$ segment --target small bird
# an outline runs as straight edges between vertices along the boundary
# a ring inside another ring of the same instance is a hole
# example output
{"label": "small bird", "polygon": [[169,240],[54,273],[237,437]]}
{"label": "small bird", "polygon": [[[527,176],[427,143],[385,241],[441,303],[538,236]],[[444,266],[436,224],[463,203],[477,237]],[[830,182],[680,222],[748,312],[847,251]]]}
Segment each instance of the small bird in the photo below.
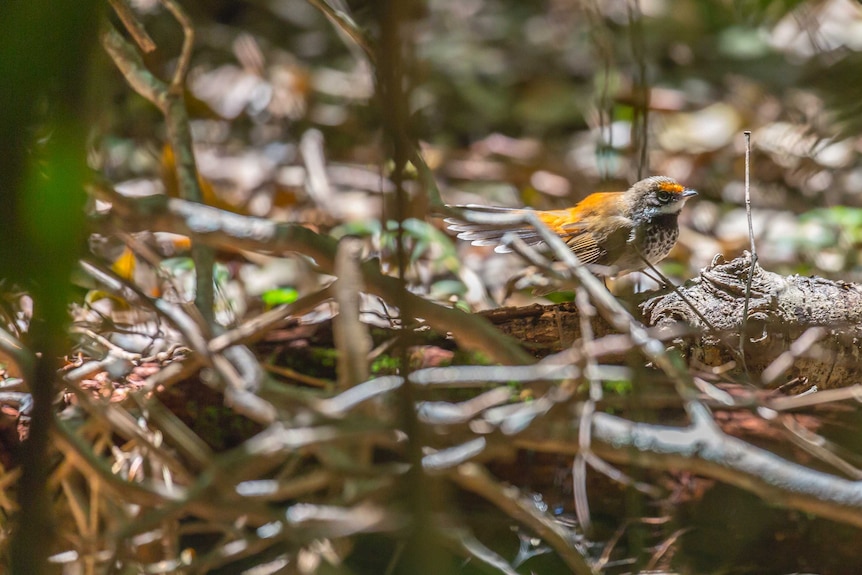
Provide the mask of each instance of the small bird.
{"label": "small bird", "polygon": [[[647,268],[646,258],[653,265],[666,257],[676,243],[679,233],[677,218],[686,201],[698,193],[688,189],[669,177],[654,176],[639,181],[624,192],[605,192],[593,193],[571,208],[534,212],[545,225],[562,239],[584,264],[592,264],[606,268],[604,275],[618,276]],[[508,253],[512,249],[500,243],[505,234],[512,233],[529,245],[547,253],[548,248],[534,227],[524,224],[501,225],[472,223],[453,218],[447,218],[448,229],[457,233],[457,237],[478,246],[494,246],[497,253]],[[473,212],[507,214],[528,213],[529,209],[508,208],[470,205],[457,207]]]}

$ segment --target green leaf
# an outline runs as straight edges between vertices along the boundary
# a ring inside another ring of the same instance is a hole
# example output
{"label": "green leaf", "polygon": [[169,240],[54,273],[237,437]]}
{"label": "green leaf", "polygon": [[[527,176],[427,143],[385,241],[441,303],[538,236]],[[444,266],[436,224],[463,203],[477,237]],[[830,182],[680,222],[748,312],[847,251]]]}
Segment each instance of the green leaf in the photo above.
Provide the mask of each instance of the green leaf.
{"label": "green leaf", "polygon": [[284,287],[282,288],[278,288],[264,292],[261,297],[267,307],[272,307],[283,304],[289,304],[295,302],[298,298],[298,293],[296,289],[291,287]]}

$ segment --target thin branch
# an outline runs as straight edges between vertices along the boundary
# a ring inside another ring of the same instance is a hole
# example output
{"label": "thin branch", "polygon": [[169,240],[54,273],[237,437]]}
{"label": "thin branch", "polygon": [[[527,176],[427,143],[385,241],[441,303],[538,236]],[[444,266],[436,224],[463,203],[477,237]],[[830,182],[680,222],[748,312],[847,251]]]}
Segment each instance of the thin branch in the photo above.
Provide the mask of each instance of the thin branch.
{"label": "thin branch", "polygon": [[751,208],[750,185],[751,132],[746,130],[744,134],[746,144],[745,157],[745,203],[750,243],[751,257],[751,263],[748,276],[742,314],[739,347],[739,353],[744,368],[747,374],[748,370],[744,353],[745,340],[747,336],[746,331],[748,316],[751,289],[757,257],[754,235]]}
{"label": "thin branch", "polygon": [[[193,144],[189,120],[184,97],[184,81],[188,70],[194,39],[194,33],[190,20],[175,0],[161,0],[183,27],[184,37],[183,46],[173,78],[169,85],[157,78],[147,68],[135,49],[109,24],[102,36],[102,44],[133,89],[156,105],[165,117],[169,143],[176,159],[175,171],[181,197],[196,202],[204,202],[193,152]],[[214,253],[205,246],[192,244],[192,258],[195,264],[196,278],[195,303],[211,331],[215,331],[217,327],[215,322],[213,273]]]}
{"label": "thin branch", "polygon": [[174,0],[160,0],[163,5],[169,10],[182,27],[184,36],[182,48],[170,86],[170,92],[181,97],[185,81],[190,65],[192,49],[194,45],[195,32],[191,20],[179,4]]}
{"label": "thin branch", "polygon": [[[602,384],[592,375],[589,379],[589,398],[583,403],[580,415],[578,439],[580,449],[572,464],[572,478],[576,515],[585,533],[590,533],[592,527],[590,518],[589,503],[586,485],[586,469],[588,460],[592,453],[590,449],[592,417],[596,410],[596,403],[602,400]],[[577,285],[575,301],[578,309],[581,334],[581,345],[583,349],[594,341],[592,326],[590,319],[596,315],[596,311],[590,302],[586,289]],[[595,357],[589,354],[584,354],[588,374],[594,372],[597,365]]]}
{"label": "thin branch", "polygon": [[761,381],[765,387],[769,387],[783,374],[792,367],[795,360],[804,354],[815,344],[826,336],[828,332],[823,327],[817,326],[809,328],[798,338],[791,344],[790,348],[774,360],[761,374]]}
{"label": "thin branch", "polygon": [[[695,425],[683,428],[637,423],[604,413],[596,413],[594,417],[592,450],[605,459],[618,463],[675,471],[687,471],[722,481],[749,491],[772,503],[862,528],[862,481],[852,481],[796,464],[739,439]],[[555,453],[576,453],[577,445],[572,430],[561,434],[558,430],[537,427],[528,434],[514,441],[522,448]]]}
{"label": "thin branch", "polygon": [[852,399],[858,403],[862,403],[862,384],[858,384],[844,388],[832,389],[819,391],[815,394],[800,396],[777,397],[767,402],[767,407],[776,411],[786,411]]}
{"label": "thin branch", "polygon": [[577,552],[570,539],[559,524],[536,510],[535,506],[522,500],[513,490],[505,488],[493,479],[483,467],[472,463],[467,463],[459,466],[449,477],[462,488],[475,493],[491,502],[515,520],[531,529],[554,549],[576,575],[595,575],[595,571],[581,554]]}
{"label": "thin branch", "polygon": [[368,357],[373,344],[367,328],[360,320],[360,295],[363,285],[360,267],[362,248],[362,241],[357,238],[345,237],[338,244],[335,262],[335,272],[338,279],[333,289],[338,306],[338,314],[333,320],[334,341],[338,356],[337,369],[338,387],[341,391],[354,386],[368,379]]}
{"label": "thin branch", "polygon": [[361,48],[371,63],[375,65],[376,55],[376,51],[372,42],[347,13],[343,11],[334,9],[326,0],[308,0],[310,4],[320,10],[336,27],[347,35],[355,44]]}
{"label": "thin branch", "polygon": [[155,43],[135,16],[131,8],[125,0],[109,0],[110,4],[121,21],[140,49],[146,53],[154,51],[157,47]]}
{"label": "thin branch", "polygon": [[637,160],[637,180],[643,179],[643,171],[648,165],[647,153],[648,149],[648,138],[650,89],[647,82],[646,63],[646,52],[643,28],[643,13],[641,9],[639,0],[627,0],[628,23],[630,30],[629,36],[631,45],[632,57],[636,64],[635,68],[636,72],[634,80],[632,110],[633,108],[632,135],[633,146],[638,155]]}
{"label": "thin branch", "polygon": [[[308,0],[310,4],[320,10],[331,22],[360,48],[372,66],[377,66],[377,48],[372,40],[353,20],[349,15],[343,11],[334,8],[325,0]],[[442,199],[432,171],[428,166],[421,154],[421,150],[415,139],[410,139],[411,152],[409,159],[418,172],[431,208],[438,210],[446,209]]]}
{"label": "thin branch", "polygon": [[138,52],[120,34],[111,24],[106,24],[101,35],[102,46],[133,89],[153,104],[164,114],[167,109],[167,97],[168,85],[158,78],[147,69]]}
{"label": "thin branch", "polygon": [[[334,271],[336,244],[332,238],[321,236],[302,226],[275,222],[267,219],[238,215],[212,207],[174,198],[154,197],[137,199],[126,197],[106,187],[92,189],[97,196],[112,202],[112,213],[127,230],[171,231],[188,235],[212,247],[232,252],[263,250],[275,253],[299,252],[315,260],[325,274]],[[509,365],[535,363],[535,359],[524,351],[516,340],[499,332],[485,319],[434,303],[408,292],[404,300],[411,306],[413,315],[441,333],[450,332],[465,348],[482,352],[493,361]],[[401,288],[397,279],[381,274],[376,262],[364,262],[361,266],[363,277],[369,292],[392,302]]]}

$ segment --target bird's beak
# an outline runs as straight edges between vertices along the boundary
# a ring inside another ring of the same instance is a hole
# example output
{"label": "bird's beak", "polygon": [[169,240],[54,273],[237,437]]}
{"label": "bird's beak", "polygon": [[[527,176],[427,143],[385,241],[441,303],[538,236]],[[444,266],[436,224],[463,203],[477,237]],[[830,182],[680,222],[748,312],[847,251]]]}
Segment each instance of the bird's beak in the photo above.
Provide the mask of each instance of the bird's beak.
{"label": "bird's beak", "polygon": [[686,189],[682,192],[681,196],[683,199],[687,199],[692,197],[698,195],[697,191],[690,189]]}

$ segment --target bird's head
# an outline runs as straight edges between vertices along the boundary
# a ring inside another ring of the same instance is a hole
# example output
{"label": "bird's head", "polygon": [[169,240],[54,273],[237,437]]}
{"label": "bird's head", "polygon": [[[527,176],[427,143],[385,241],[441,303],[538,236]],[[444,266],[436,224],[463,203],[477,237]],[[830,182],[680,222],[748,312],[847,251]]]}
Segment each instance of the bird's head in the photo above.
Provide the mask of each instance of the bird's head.
{"label": "bird's head", "polygon": [[679,213],[686,201],[698,193],[694,190],[688,189],[673,179],[665,176],[654,176],[638,181],[625,193],[631,207],[633,219],[640,220],[646,220],[663,215],[675,215]]}

